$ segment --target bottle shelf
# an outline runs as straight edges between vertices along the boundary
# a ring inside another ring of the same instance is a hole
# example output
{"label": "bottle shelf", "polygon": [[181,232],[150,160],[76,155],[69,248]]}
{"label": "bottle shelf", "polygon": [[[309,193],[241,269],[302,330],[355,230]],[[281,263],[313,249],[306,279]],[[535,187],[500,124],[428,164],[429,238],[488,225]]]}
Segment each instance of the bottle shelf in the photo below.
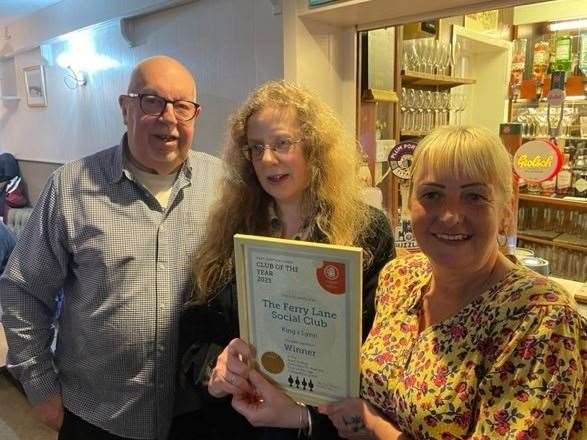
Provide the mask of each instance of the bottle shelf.
{"label": "bottle shelf", "polygon": [[[533,105],[531,104],[538,105],[547,104],[546,98],[532,99],[519,98],[512,101],[512,105],[517,106],[517,105],[524,106]],[[582,105],[587,104],[587,98],[584,96],[568,96],[564,98],[565,104],[573,104]]]}
{"label": "bottle shelf", "polygon": [[444,75],[440,75],[408,70],[402,70],[402,86],[437,86],[447,88],[458,87],[456,86],[476,84],[476,80],[467,78],[460,78]]}
{"label": "bottle shelf", "polygon": [[[557,140],[563,140],[578,141],[587,140],[587,137],[569,136],[559,136],[558,135]],[[551,138],[548,136],[523,136],[522,138],[527,141],[534,140],[548,140]]]}
{"label": "bottle shelf", "polygon": [[428,132],[424,132],[408,130],[402,130],[400,134],[403,137],[423,137],[430,133]]}
{"label": "bottle shelf", "polygon": [[560,248],[582,252],[587,254],[587,246],[580,245],[571,243],[546,239],[524,234],[525,233],[518,233],[518,239],[524,240],[530,242],[557,247]]}
{"label": "bottle shelf", "polygon": [[522,193],[519,193],[519,199],[521,200],[554,206],[570,208],[574,208],[582,210],[587,210],[587,199],[583,200],[585,201],[578,200],[561,198],[560,196],[545,196]]}

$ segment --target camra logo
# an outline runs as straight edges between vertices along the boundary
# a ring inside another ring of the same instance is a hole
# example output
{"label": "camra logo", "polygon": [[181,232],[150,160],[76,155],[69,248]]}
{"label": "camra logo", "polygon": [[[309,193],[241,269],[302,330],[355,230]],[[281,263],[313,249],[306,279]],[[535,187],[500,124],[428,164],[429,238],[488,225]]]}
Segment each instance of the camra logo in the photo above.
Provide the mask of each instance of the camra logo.
{"label": "camra logo", "polygon": [[344,263],[333,262],[327,261],[323,261],[321,265],[316,270],[316,278],[320,286],[329,293],[336,294],[342,294],[346,292],[346,267]]}

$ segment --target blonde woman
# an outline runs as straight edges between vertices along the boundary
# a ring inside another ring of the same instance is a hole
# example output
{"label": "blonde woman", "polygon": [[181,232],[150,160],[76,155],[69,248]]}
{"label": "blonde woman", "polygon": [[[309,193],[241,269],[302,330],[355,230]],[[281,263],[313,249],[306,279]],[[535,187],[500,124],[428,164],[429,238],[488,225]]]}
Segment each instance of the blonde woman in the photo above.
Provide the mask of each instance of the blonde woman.
{"label": "blonde woman", "polygon": [[[376,318],[361,351],[361,398],[343,400],[319,407],[320,413],[328,416],[343,439],[445,439],[587,439],[587,321],[577,312],[573,299],[558,285],[528,269],[513,263],[499,252],[497,237],[510,227],[512,190],[511,158],[498,137],[483,128],[443,127],[425,137],[415,150],[412,172],[410,206],[413,229],[422,253],[394,260],[381,271],[376,297]],[[235,396],[232,405],[256,425],[314,427],[312,437],[316,439],[316,419],[310,424],[288,398],[254,370],[238,370],[238,355],[231,363],[231,369],[241,371],[256,398],[248,401],[244,392]],[[251,356],[244,343],[238,346],[240,356]]]}
{"label": "blonde woman", "polygon": [[[326,105],[301,87],[284,81],[266,83],[254,91],[231,119],[228,139],[224,152],[226,174],[219,201],[210,214],[206,238],[194,262],[195,290],[182,319],[181,351],[182,357],[180,377],[198,386],[206,381],[208,366],[232,339],[238,337],[238,320],[233,261],[233,234],[242,233],[364,247],[363,329],[368,333],[374,316],[374,295],[379,270],[394,254],[393,241],[389,224],[382,212],[368,207],[361,201],[362,185],[357,173],[360,161],[357,144]],[[233,420],[238,416],[224,399],[212,399],[206,392],[197,394],[199,401],[185,407],[201,409],[189,412],[190,423],[197,424],[201,438],[248,438],[252,427],[243,420]],[[210,392],[216,397],[227,396],[237,389],[239,377],[226,370],[226,350],[211,373]]]}

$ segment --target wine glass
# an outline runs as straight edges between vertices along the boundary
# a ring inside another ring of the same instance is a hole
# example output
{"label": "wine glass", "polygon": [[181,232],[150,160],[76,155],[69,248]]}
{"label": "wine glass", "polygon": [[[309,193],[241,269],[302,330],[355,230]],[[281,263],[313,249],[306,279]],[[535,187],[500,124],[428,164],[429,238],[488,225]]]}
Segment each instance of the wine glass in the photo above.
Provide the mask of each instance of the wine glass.
{"label": "wine glass", "polygon": [[449,123],[450,101],[450,93],[447,91],[443,92],[441,92],[442,101],[442,105],[441,109],[443,116],[443,125],[448,125]]}
{"label": "wine glass", "polygon": [[416,109],[417,113],[418,124],[415,127],[415,131],[420,135],[424,130],[424,101],[425,99],[423,90],[418,90],[414,92],[415,100],[414,105]]}
{"label": "wine glass", "polygon": [[462,46],[458,39],[453,43],[452,59],[452,63],[453,71],[452,76],[456,77],[460,77],[463,75],[462,68]]}
{"label": "wine glass", "polygon": [[433,96],[432,101],[433,105],[434,115],[433,127],[435,128],[441,125],[443,125],[441,119],[442,109],[443,105],[441,92],[437,91],[431,93]]}
{"label": "wine glass", "polygon": [[425,66],[428,67],[424,70],[428,73],[433,73],[434,65],[435,49],[434,42],[437,41],[433,38],[424,38],[423,41],[424,50],[425,58]]}
{"label": "wine glass", "polygon": [[402,87],[400,95],[400,116],[401,114],[400,128],[402,131],[407,130],[407,89],[404,87]]}
{"label": "wine glass", "polygon": [[447,73],[447,69],[449,66],[450,60],[451,44],[446,42],[440,42],[439,51],[440,49],[439,64],[439,74],[446,75]]}
{"label": "wine glass", "polygon": [[404,70],[418,70],[418,62],[417,53],[415,47],[414,40],[405,40],[403,43],[403,50]]}
{"label": "wine glass", "polygon": [[406,125],[406,130],[415,131],[416,116],[416,112],[415,101],[416,100],[415,91],[412,89],[406,89],[406,106],[408,113],[408,121],[409,121]]}
{"label": "wine glass", "polygon": [[424,109],[426,113],[425,118],[424,133],[428,133],[432,129],[433,121],[432,119],[433,117],[432,113],[433,109],[433,97],[432,92],[429,90],[424,92],[423,103]]}

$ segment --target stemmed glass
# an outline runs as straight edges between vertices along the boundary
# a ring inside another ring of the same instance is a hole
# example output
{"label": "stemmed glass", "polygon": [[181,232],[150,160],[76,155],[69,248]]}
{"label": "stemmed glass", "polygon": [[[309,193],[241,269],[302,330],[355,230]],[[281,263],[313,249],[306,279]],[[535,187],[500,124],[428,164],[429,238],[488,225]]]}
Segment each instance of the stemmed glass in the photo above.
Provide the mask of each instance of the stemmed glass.
{"label": "stemmed glass", "polygon": [[455,93],[451,93],[451,99],[450,97],[451,105],[451,110],[453,110],[455,119],[455,124],[459,126],[461,125],[462,113],[465,107],[466,101],[466,97],[463,93],[459,93],[453,92]]}
{"label": "stemmed glass", "polygon": [[418,72],[423,70],[424,65],[423,56],[422,41],[419,39],[415,39],[410,45],[410,51],[412,52],[413,64],[413,69]]}
{"label": "stemmed glass", "polygon": [[415,40],[405,40],[404,43],[403,50],[404,70],[419,70],[419,56],[416,50],[415,44]]}
{"label": "stemmed glass", "polygon": [[436,40],[435,38],[431,38],[430,42],[432,53],[432,58],[430,68],[430,73],[434,73],[440,76],[440,61],[442,54],[440,51],[440,41]]}
{"label": "stemmed glass", "polygon": [[416,90],[415,93],[415,105],[418,115],[417,114],[419,121],[415,129],[418,133],[422,133],[424,130],[424,122],[425,114],[424,116],[425,106],[425,98],[423,90]]}
{"label": "stemmed glass", "polygon": [[449,55],[447,52],[447,43],[441,42],[437,42],[437,48],[438,52],[437,59],[437,74],[442,75],[446,75],[446,69],[449,61]]}
{"label": "stemmed glass", "polygon": [[423,41],[424,50],[425,58],[425,65],[428,67],[424,70],[428,73],[434,73],[433,68],[434,70],[435,56],[435,46],[434,42],[437,41],[433,38],[424,38]]}
{"label": "stemmed glass", "polygon": [[433,121],[433,117],[432,113],[433,109],[433,97],[432,92],[428,90],[424,92],[423,97],[423,104],[425,112],[426,111],[424,128],[423,129],[424,133],[428,133],[432,129]]}
{"label": "stemmed glass", "polygon": [[463,75],[462,68],[462,48],[461,44],[457,39],[453,45],[453,49],[451,53],[451,58],[452,76],[456,77],[460,77]]}
{"label": "stemmed glass", "polygon": [[442,99],[442,106],[441,110],[443,114],[443,125],[448,125],[449,123],[450,101],[450,93],[447,91],[441,93]]}
{"label": "stemmed glass", "polygon": [[402,87],[400,97],[400,109],[401,119],[400,124],[401,130],[407,130],[407,117],[408,113],[407,102],[407,89],[404,87]]}
{"label": "stemmed glass", "polygon": [[433,94],[432,103],[434,104],[432,105],[434,112],[434,125],[433,123],[434,128],[435,128],[443,124],[441,120],[442,108],[443,107],[442,98],[441,92],[437,91],[436,90]]}
{"label": "stemmed glass", "polygon": [[410,130],[412,131],[416,129],[416,97],[414,89],[407,89],[406,98],[406,105],[408,112],[409,119],[408,117],[409,122],[407,125],[406,130]]}

